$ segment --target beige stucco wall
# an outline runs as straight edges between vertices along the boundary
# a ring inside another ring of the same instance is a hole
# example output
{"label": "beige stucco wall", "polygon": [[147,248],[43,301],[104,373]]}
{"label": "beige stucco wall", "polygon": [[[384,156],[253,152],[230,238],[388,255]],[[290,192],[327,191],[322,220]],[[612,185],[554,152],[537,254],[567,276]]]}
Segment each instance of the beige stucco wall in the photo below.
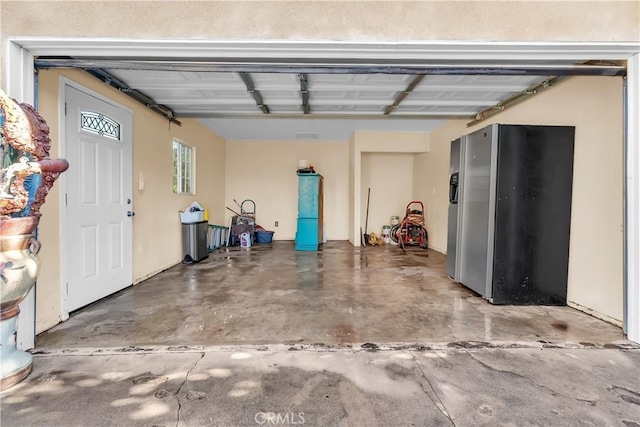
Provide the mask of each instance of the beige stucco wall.
{"label": "beige stucco wall", "polygon": [[[2,0],[0,4],[0,27],[1,45],[4,53],[6,36],[83,37],[157,39],[268,40],[394,41],[464,40],[470,41],[640,41],[640,1],[418,1],[220,1],[20,1]],[[4,55],[0,55],[0,85],[4,86]]]}
{"label": "beige stucco wall", "polygon": [[568,294],[569,302],[609,320],[622,321],[623,311],[623,141],[622,79],[610,77],[574,77],[496,116],[492,120],[467,128],[466,121],[451,121],[430,134],[430,153],[416,155],[414,166],[414,195],[427,201],[427,221],[431,245],[441,251],[446,249],[448,194],[449,148],[450,140],[493,123],[564,125],[576,126]]}
{"label": "beige stucco wall", "polygon": [[[39,110],[50,126],[52,143],[52,157],[60,157],[59,124],[59,84],[61,74],[133,110],[133,207],[136,214],[133,220],[133,265],[134,283],[181,261],[181,232],[178,211],[187,206],[195,199],[211,211],[211,221],[223,221],[224,214],[225,143],[222,139],[192,119],[183,120],[181,127],[172,124],[116,90],[109,87],[86,73],[79,71],[48,71],[40,72],[39,83]],[[43,214],[39,229],[42,246],[41,256],[42,268],[37,285],[36,326],[38,332],[45,330],[59,322],[61,314],[61,284],[60,187],[58,182],[49,196],[42,210]],[[196,196],[177,195],[172,192],[172,138],[177,138],[196,148]],[[144,190],[138,190],[138,180],[141,175],[144,179]]]}
{"label": "beige stucco wall", "polygon": [[413,190],[413,160],[414,154],[404,153],[363,153],[361,160],[361,223],[365,231],[367,198],[368,189],[371,188],[368,225],[366,229],[369,233],[373,232],[380,236],[382,232],[382,225],[390,225],[391,216],[395,215],[402,218],[407,204],[412,200]]}
{"label": "beige stucco wall", "polygon": [[[269,230],[275,231],[274,240],[294,240],[297,224],[297,202],[298,182],[296,171],[300,160],[307,160],[324,178],[324,221],[327,240],[348,240],[348,196],[349,168],[348,155],[349,143],[342,141],[296,141],[228,140],[226,150],[226,206],[238,211],[234,198],[241,203],[243,199],[255,200],[257,223]],[[226,225],[233,213],[226,211]],[[274,227],[275,221],[279,221],[279,227]]]}
{"label": "beige stucco wall", "polygon": [[639,36],[639,5],[637,1],[530,1],[428,1],[408,2],[390,1],[382,2],[352,1],[248,1],[244,2],[204,1],[10,1],[4,0],[0,3],[2,10],[2,35],[41,35],[64,36],[170,38],[342,40],[510,40],[585,41],[637,40]]}

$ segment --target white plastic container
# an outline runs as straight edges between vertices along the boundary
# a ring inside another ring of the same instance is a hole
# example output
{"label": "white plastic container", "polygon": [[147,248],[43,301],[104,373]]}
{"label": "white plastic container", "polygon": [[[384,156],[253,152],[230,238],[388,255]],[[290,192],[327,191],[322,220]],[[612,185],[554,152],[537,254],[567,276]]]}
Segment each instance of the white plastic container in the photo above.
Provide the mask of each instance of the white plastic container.
{"label": "white plastic container", "polygon": [[240,244],[241,248],[250,248],[251,246],[251,237],[250,233],[246,232],[245,232],[240,235]]}
{"label": "white plastic container", "polygon": [[389,244],[390,242],[390,226],[386,225],[385,224],[382,228],[382,233],[381,235],[383,240],[385,244]]}
{"label": "white plastic container", "polygon": [[180,214],[181,222],[185,224],[200,222],[205,220],[204,216],[205,212],[203,211],[197,211],[193,212],[180,212]]}

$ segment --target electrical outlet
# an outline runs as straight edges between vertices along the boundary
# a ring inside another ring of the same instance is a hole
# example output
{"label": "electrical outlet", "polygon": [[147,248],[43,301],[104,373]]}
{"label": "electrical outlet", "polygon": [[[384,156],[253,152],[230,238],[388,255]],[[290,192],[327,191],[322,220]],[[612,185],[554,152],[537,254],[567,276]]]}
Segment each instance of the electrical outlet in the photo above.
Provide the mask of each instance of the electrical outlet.
{"label": "electrical outlet", "polygon": [[279,222],[277,221],[275,221],[275,227],[278,227],[279,226]]}

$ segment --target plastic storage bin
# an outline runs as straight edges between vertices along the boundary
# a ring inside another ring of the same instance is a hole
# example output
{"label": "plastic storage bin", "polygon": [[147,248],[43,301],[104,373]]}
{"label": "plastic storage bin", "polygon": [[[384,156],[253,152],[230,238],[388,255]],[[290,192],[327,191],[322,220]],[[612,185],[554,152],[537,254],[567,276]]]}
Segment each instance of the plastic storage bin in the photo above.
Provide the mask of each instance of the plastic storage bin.
{"label": "plastic storage bin", "polygon": [[204,217],[205,213],[204,211],[196,211],[194,212],[180,212],[180,215],[181,223],[185,224],[189,224],[194,223],[205,221]]}
{"label": "plastic storage bin", "polygon": [[261,243],[272,243],[273,240],[273,236],[274,232],[270,231],[257,231],[255,232],[256,238],[256,243],[260,244]]}

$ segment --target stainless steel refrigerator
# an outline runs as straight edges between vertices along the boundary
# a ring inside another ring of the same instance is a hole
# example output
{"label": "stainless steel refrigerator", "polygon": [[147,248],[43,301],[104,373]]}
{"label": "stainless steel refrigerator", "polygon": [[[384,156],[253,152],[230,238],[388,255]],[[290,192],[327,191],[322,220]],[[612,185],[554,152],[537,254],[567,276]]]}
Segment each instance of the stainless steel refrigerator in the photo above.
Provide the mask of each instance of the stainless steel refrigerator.
{"label": "stainless steel refrigerator", "polygon": [[527,304],[566,305],[575,127],[566,126],[542,126],[494,124],[451,142],[450,195],[447,272],[453,278],[495,304]]}
{"label": "stainless steel refrigerator", "polygon": [[451,154],[449,182],[449,197],[448,220],[447,262],[447,274],[452,278],[457,278],[456,270],[457,250],[458,220],[458,213],[459,191],[460,187],[459,183],[460,161],[461,137],[451,142]]}

